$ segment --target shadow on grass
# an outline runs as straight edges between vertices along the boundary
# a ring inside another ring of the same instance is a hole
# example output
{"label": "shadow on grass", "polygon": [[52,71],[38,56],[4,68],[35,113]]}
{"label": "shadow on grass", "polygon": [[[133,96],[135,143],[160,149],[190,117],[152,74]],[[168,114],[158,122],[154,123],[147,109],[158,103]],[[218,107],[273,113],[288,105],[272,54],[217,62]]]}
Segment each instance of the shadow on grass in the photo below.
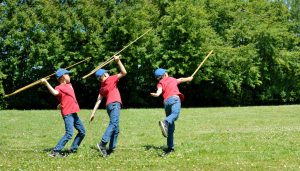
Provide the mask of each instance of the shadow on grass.
{"label": "shadow on grass", "polygon": [[[90,149],[92,150],[96,150],[98,152],[96,153],[100,155],[98,147],[96,145],[92,146],[94,145],[90,145]],[[109,150],[108,148],[107,153],[107,157],[113,154],[114,152],[114,150]],[[101,157],[102,157],[102,156],[101,155]]]}
{"label": "shadow on grass", "polygon": [[50,152],[54,149],[52,148],[47,148],[43,149],[43,152]]}
{"label": "shadow on grass", "polygon": [[163,146],[159,146],[149,145],[146,145],[142,146],[146,149],[145,150],[149,151],[147,150],[153,150],[151,149],[158,151],[164,150],[166,148]]}
{"label": "shadow on grass", "polygon": [[[71,152],[70,150],[66,149],[62,150],[59,152],[59,153],[66,156],[71,154],[72,153],[77,153],[75,152]],[[42,152],[48,153],[53,152],[51,151],[55,148],[46,148],[42,150],[44,151]]]}
{"label": "shadow on grass", "polygon": [[143,146],[147,152],[148,151],[154,150],[157,154],[159,157],[163,157],[166,155],[164,155],[166,148],[163,146],[159,146],[149,145],[145,145]]}
{"label": "shadow on grass", "polygon": [[90,145],[90,149],[99,151],[99,149],[95,146],[97,145]]}

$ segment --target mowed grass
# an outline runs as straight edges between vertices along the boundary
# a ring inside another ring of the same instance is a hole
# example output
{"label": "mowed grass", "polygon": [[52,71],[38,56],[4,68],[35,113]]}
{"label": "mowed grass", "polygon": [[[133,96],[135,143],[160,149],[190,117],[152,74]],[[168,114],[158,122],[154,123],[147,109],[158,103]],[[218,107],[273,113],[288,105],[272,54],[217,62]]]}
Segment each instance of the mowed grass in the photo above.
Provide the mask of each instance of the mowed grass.
{"label": "mowed grass", "polygon": [[[163,153],[162,149],[166,146],[166,139],[162,137],[158,124],[159,120],[164,119],[164,109],[121,109],[120,126],[120,132],[117,151],[106,159],[101,157],[95,147],[96,144],[100,139],[108,123],[108,117],[105,110],[99,110],[93,123],[87,124],[91,110],[82,110],[79,114],[87,130],[87,134],[77,154],[72,154],[64,158],[52,158],[48,156],[49,149],[53,148],[64,133],[64,125],[58,110],[38,110],[26,111],[8,110],[0,111],[0,170],[300,170],[300,105],[282,106],[222,108],[185,108],[181,110],[180,118],[176,121],[175,142],[176,152],[165,157],[160,157]],[[66,145],[66,149],[70,148],[71,142]]]}

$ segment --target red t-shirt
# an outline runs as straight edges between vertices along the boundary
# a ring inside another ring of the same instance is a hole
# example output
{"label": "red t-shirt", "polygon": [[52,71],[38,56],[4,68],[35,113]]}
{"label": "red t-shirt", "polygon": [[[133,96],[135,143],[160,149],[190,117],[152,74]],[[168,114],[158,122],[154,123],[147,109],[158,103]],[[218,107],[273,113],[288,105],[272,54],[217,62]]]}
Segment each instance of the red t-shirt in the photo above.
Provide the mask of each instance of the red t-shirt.
{"label": "red t-shirt", "polygon": [[106,106],[111,103],[114,102],[118,102],[122,104],[121,97],[119,91],[117,87],[117,83],[119,80],[119,79],[117,75],[112,75],[114,76],[109,76],[106,80],[101,83],[100,91],[100,95],[105,98],[107,99],[106,104]]}
{"label": "red t-shirt", "polygon": [[75,93],[71,83],[67,84],[61,84],[55,87],[55,91],[56,89],[59,93],[57,96],[57,98],[61,105],[61,114],[64,116],[74,113],[76,113],[80,111],[80,109],[78,103],[76,99]]}
{"label": "red t-shirt", "polygon": [[184,99],[184,95],[180,92],[178,88],[178,84],[180,84],[180,82],[176,79],[172,77],[166,77],[162,79],[161,79],[157,85],[157,88],[162,87],[162,93],[164,100],[165,100],[172,96],[177,95],[180,97],[181,101],[185,100]]}

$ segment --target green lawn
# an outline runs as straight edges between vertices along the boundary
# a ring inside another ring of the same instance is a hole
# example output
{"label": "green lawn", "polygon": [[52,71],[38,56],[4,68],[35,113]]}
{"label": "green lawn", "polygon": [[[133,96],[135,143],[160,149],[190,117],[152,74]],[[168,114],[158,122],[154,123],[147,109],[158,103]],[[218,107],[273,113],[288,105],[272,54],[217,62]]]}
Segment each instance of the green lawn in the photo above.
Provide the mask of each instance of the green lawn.
{"label": "green lawn", "polygon": [[[175,140],[176,152],[166,157],[160,157],[167,140],[162,136],[157,122],[165,117],[163,109],[125,109],[121,111],[120,126],[121,131],[116,152],[107,158],[102,158],[95,148],[95,144],[100,140],[108,122],[108,118],[105,110],[99,110],[93,123],[89,125],[88,120],[91,110],[82,110],[79,114],[86,127],[87,134],[77,154],[73,154],[65,158],[50,158],[47,151],[54,146],[64,133],[64,126],[58,110],[43,110],[21,111],[14,110],[0,111],[0,170],[241,170],[300,170],[300,106],[294,105],[292,106],[254,107],[224,108],[188,108],[182,109],[179,119],[176,123]],[[71,141],[65,147],[70,148]]]}

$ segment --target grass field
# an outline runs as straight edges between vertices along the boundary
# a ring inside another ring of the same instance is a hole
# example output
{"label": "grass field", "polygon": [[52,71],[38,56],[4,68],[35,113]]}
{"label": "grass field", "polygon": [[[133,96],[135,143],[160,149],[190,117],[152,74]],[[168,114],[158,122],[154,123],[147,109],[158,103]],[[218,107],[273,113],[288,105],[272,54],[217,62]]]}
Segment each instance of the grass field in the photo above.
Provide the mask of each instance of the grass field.
{"label": "grass field", "polygon": [[[176,152],[161,158],[166,141],[162,136],[157,122],[165,117],[163,109],[125,109],[121,111],[120,132],[117,151],[107,158],[101,158],[94,145],[99,141],[107,125],[108,118],[105,110],[99,110],[93,123],[89,125],[88,120],[91,110],[82,110],[79,114],[86,127],[87,134],[77,154],[72,154],[64,158],[50,158],[47,151],[54,146],[64,133],[64,124],[57,110],[38,110],[26,111],[8,110],[0,111],[0,170],[300,170],[300,106],[295,105],[291,106],[253,107],[225,108],[196,108],[182,109],[179,119],[176,123],[175,140]],[[70,141],[65,148],[70,148]]]}

